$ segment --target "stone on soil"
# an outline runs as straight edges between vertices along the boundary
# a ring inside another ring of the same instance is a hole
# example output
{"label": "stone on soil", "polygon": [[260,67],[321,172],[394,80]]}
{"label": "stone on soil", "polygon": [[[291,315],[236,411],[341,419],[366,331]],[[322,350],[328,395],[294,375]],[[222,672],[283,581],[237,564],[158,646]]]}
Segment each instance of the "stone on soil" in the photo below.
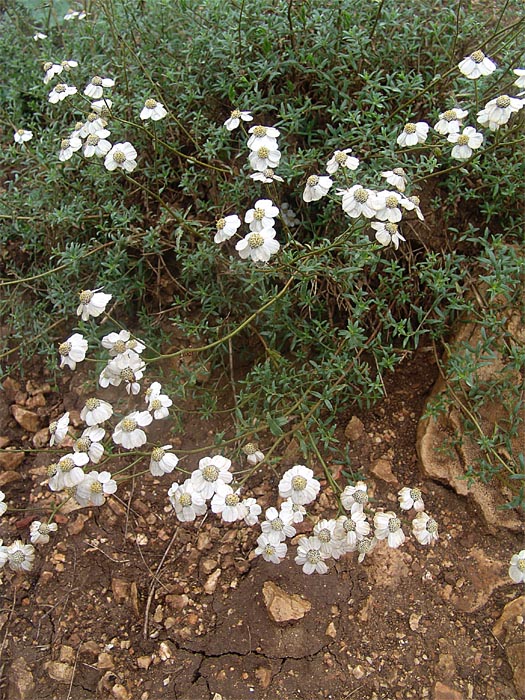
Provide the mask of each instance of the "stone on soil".
{"label": "stone on soil", "polygon": [[296,594],[289,594],[276,584],[271,581],[266,581],[263,585],[262,589],[264,602],[270,617],[273,621],[279,623],[302,619],[311,608],[311,603],[305,599]]}
{"label": "stone on soil", "polygon": [[35,685],[32,673],[24,657],[17,657],[11,664],[8,673],[8,696],[10,700],[34,700],[34,695]]}
{"label": "stone on soil", "polygon": [[40,427],[40,417],[35,413],[15,404],[16,405],[11,406],[11,413],[16,421],[21,427],[29,432],[36,433]]}

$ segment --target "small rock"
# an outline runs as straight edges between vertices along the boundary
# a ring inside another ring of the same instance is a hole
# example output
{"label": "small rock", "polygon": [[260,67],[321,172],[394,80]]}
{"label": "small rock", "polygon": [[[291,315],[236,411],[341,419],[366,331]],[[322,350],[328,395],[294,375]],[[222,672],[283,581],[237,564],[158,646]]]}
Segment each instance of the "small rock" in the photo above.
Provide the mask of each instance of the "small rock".
{"label": "small rock", "polygon": [[21,475],[15,471],[10,470],[0,473],[0,488],[8,484],[22,479]]}
{"label": "small rock", "polygon": [[57,661],[50,661],[45,664],[46,671],[50,677],[57,682],[69,684],[73,677],[73,667],[65,663]]}
{"label": "small rock", "polygon": [[142,669],[147,670],[150,666],[152,662],[152,658],[148,655],[144,655],[137,658],[137,666]]}
{"label": "small rock", "polygon": [[363,666],[359,664],[354,667],[352,671],[352,675],[358,680],[362,679],[366,674],[366,672]]}
{"label": "small rock", "polygon": [[7,398],[11,402],[13,402],[17,393],[21,391],[21,386],[19,382],[15,380],[8,376],[4,381],[2,386]]}
{"label": "small rock", "polygon": [[65,663],[69,664],[74,665],[75,659],[75,650],[71,646],[67,645],[62,645],[60,648],[59,657],[59,661]]}
{"label": "small rock", "polygon": [[41,429],[36,432],[33,438],[32,443],[35,448],[41,448],[45,447],[48,443],[50,435],[47,427]]}
{"label": "small rock", "polygon": [[327,627],[324,634],[334,639],[336,638],[337,634],[336,628],[333,622],[330,622]]}
{"label": "small rock", "polygon": [[462,693],[438,681],[435,685],[434,690],[433,700],[464,700]]}
{"label": "small rock", "polygon": [[187,606],[189,602],[189,597],[185,594],[177,595],[173,594],[171,595],[167,595],[165,600],[168,605],[173,609],[179,611],[183,610]]}
{"label": "small rock", "polygon": [[0,469],[9,470],[16,470],[19,465],[24,461],[25,456],[24,452],[12,451],[8,449],[0,452]]}
{"label": "small rock", "polygon": [[448,681],[453,679],[456,675],[457,671],[453,655],[449,653],[443,653],[439,655],[437,670],[437,675]]}
{"label": "small rock", "polygon": [[268,688],[271,682],[272,676],[272,672],[269,668],[261,666],[255,670],[254,674],[261,687],[264,689]]}
{"label": "small rock", "polygon": [[98,656],[100,649],[99,645],[93,640],[88,640],[81,645],[80,649],[80,653],[93,655],[94,656]]}
{"label": "small rock", "polygon": [[419,627],[419,622],[422,616],[423,615],[419,614],[412,613],[410,616],[409,621],[409,625],[411,630],[413,631],[417,631]]}
{"label": "small rock", "polygon": [[42,393],[38,393],[32,396],[31,396],[26,400],[25,405],[28,409],[31,409],[46,406],[46,399]]}
{"label": "small rock", "polygon": [[202,558],[200,565],[202,572],[206,575],[210,574],[217,567],[217,563],[214,559],[208,558]]}
{"label": "small rock", "polygon": [[130,594],[130,582],[120,578],[116,577],[112,579],[111,585],[115,601],[119,605],[129,600]]}
{"label": "small rock", "polygon": [[106,652],[101,652],[98,656],[97,664],[96,665],[97,669],[104,670],[111,670],[114,668],[114,664],[112,656]]}
{"label": "small rock", "polygon": [[307,600],[295,594],[289,594],[276,584],[270,581],[266,581],[263,585],[262,589],[264,602],[268,611],[270,618],[277,623],[301,619],[311,608],[311,603]]}
{"label": "small rock", "polygon": [[113,696],[116,700],[129,700],[130,696],[126,688],[122,684],[118,683],[113,686],[111,692]]}
{"label": "small rock", "polygon": [[397,484],[398,482],[392,471],[393,464],[391,459],[385,456],[382,456],[373,463],[371,467],[371,472],[376,476],[384,481],[388,483]]}
{"label": "small rock", "polygon": [[199,533],[197,541],[197,550],[202,551],[212,548],[212,543],[210,535],[207,531],[203,531]]}
{"label": "small rock", "polygon": [[162,641],[159,646],[159,656],[162,661],[167,661],[173,657],[173,649],[168,641]]}
{"label": "small rock", "polygon": [[210,595],[214,593],[219,579],[221,575],[222,571],[220,568],[217,568],[214,573],[209,576],[206,582],[203,587],[205,593]]}
{"label": "small rock", "polygon": [[32,673],[24,657],[19,657],[14,659],[10,666],[7,674],[8,682],[8,697],[12,700],[34,700],[35,683]]}
{"label": "small rock", "polygon": [[11,442],[9,437],[5,436],[0,436],[0,449],[5,449],[10,443]]}
{"label": "small rock", "polygon": [[365,434],[365,428],[363,423],[357,416],[353,416],[345,428],[344,434],[347,439],[353,442],[360,440]]}
{"label": "small rock", "polygon": [[40,427],[40,417],[35,413],[15,404],[11,406],[11,413],[18,424],[23,428],[29,432],[36,433]]}
{"label": "small rock", "polygon": [[513,678],[517,693],[520,698],[525,698],[525,666],[523,662],[525,655],[525,595],[520,597],[508,603],[504,608],[502,614],[496,623],[493,628],[493,634],[504,646],[508,662],[513,672]]}

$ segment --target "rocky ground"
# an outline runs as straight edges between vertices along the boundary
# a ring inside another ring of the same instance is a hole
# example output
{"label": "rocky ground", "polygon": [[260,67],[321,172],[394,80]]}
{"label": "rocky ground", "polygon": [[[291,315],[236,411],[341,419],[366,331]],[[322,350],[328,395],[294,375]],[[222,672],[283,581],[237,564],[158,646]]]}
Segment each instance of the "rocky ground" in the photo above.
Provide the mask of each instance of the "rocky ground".
{"label": "rocky ground", "polygon": [[[395,509],[400,486],[420,486],[428,509],[440,524],[440,539],[430,550],[410,538],[399,551],[379,546],[358,566],[355,554],[333,563],[327,575],[305,576],[290,555],[278,567],[253,556],[258,530],[223,524],[212,513],[202,521],[183,525],[175,519],[165,495],[172,478],[135,477],[100,509],[87,508],[58,513],[59,532],[53,542],[39,549],[33,572],[25,576],[2,572],[0,697],[9,700],[248,700],[315,700],[399,700],[428,698],[434,700],[516,700],[524,697],[525,599],[522,588],[512,583],[507,574],[510,556],[524,547],[523,523],[518,513],[497,511],[500,495],[487,490],[475,497],[449,468],[454,456],[441,456],[423,468],[416,450],[418,421],[438,375],[430,352],[423,350],[405,360],[387,382],[387,399],[369,412],[350,407],[341,424],[341,445],[367,479],[375,504]],[[50,455],[46,446],[48,421],[69,409],[74,421],[82,402],[76,388],[66,382],[58,395],[40,376],[28,381],[11,376],[0,394],[0,486],[12,507],[29,510],[11,510],[1,519],[0,534],[6,542],[27,537],[29,523],[49,505],[49,492],[42,483]],[[276,503],[276,475],[264,465],[253,478],[252,493],[265,508]],[[216,426],[212,422],[195,424],[177,444],[187,450],[209,440]],[[324,488],[314,513],[328,518],[337,512],[328,488]],[[435,436],[422,427],[419,436],[420,454],[426,462]],[[283,453],[283,467],[292,466],[300,456],[293,441]]]}

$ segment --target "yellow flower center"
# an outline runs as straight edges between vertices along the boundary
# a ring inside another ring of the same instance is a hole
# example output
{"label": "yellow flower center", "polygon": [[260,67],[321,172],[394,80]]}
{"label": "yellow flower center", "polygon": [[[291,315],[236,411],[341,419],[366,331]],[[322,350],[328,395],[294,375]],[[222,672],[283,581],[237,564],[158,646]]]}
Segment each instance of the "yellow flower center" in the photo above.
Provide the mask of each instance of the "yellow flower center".
{"label": "yellow flower center", "polygon": [[452,109],[453,110],[448,110],[444,112],[442,118],[448,122],[456,120],[456,111]]}
{"label": "yellow flower center", "polygon": [[275,554],[275,550],[276,551],[274,546],[268,543],[269,544],[266,544],[264,549],[264,553],[269,556],[273,556]]}
{"label": "yellow flower center", "polygon": [[147,99],[145,102],[145,107],[149,109],[154,109],[157,105],[157,101],[153,99]]}
{"label": "yellow flower center", "polygon": [[124,163],[126,161],[126,157],[124,153],[121,151],[116,151],[113,155],[113,159],[116,163],[120,165]]}
{"label": "yellow flower center", "polygon": [[431,534],[436,534],[438,530],[438,526],[436,521],[434,519],[430,518],[427,522],[426,527],[427,531]]}
{"label": "yellow flower center", "polygon": [[91,483],[90,488],[91,493],[95,494],[99,494],[103,492],[103,487],[101,483],[97,480],[96,480]]}
{"label": "yellow flower center", "polygon": [[254,211],[254,218],[256,221],[260,221],[264,218],[265,214],[265,213],[264,209],[258,208],[257,207]]}
{"label": "yellow flower center", "polygon": [[391,236],[392,236],[398,232],[398,228],[397,224],[389,222],[385,225],[385,228]]}
{"label": "yellow flower center", "polygon": [[510,98],[506,95],[504,95],[497,98],[496,103],[497,107],[502,108],[506,108],[510,106]]}
{"label": "yellow flower center", "polygon": [[58,465],[59,469],[63,472],[68,472],[72,470],[75,465],[74,464],[73,460],[67,457],[60,460]]}
{"label": "yellow flower center", "polygon": [[307,181],[307,186],[311,187],[315,187],[318,183],[319,181],[319,177],[314,175],[313,175],[309,177]]}
{"label": "yellow flower center", "polygon": [[400,520],[396,517],[391,517],[388,523],[388,529],[390,533],[393,533],[399,530],[401,526],[401,524]]}
{"label": "yellow flower center", "polygon": [[485,58],[485,54],[482,51],[478,50],[473,52],[470,56],[471,59],[476,63],[482,63]]}
{"label": "yellow flower center", "polygon": [[159,462],[165,455],[166,454],[162,447],[157,447],[152,450],[152,459],[157,462]]}
{"label": "yellow flower center", "polygon": [[64,84],[57,84],[55,87],[55,92],[58,93],[62,93],[66,91],[66,85]]}
{"label": "yellow flower center", "polygon": [[240,118],[241,114],[240,110],[236,109],[232,111],[230,116],[232,119],[236,119]]}
{"label": "yellow flower center", "polygon": [[83,437],[85,438],[80,438],[76,441],[75,445],[78,451],[81,452],[87,452],[89,449],[92,443],[91,439],[87,437]]}
{"label": "yellow flower center", "polygon": [[92,112],[88,114],[87,121],[91,123],[95,122],[98,118],[99,115],[97,114],[98,113]]}
{"label": "yellow flower center", "polygon": [[158,410],[162,408],[162,402],[157,398],[158,399],[154,399],[151,403],[151,410]]}
{"label": "yellow flower center", "polygon": [[121,427],[123,431],[128,433],[132,432],[136,429],[137,429],[138,424],[137,423],[134,419],[130,418],[124,418],[121,424]]}
{"label": "yellow flower center", "polygon": [[123,368],[120,372],[120,376],[123,380],[127,381],[132,382],[136,380],[135,374],[131,368],[127,367]]}
{"label": "yellow flower center", "polygon": [[412,134],[416,132],[416,125],[412,123],[409,123],[405,125],[404,129],[405,133],[410,134]]}
{"label": "yellow flower center", "polygon": [[[519,571],[521,572],[525,572],[525,559],[519,559],[517,565],[516,565]],[[427,528],[428,530],[428,526],[427,524]]]}
{"label": "yellow flower center", "polygon": [[214,465],[208,465],[202,469],[202,475],[204,480],[210,482],[215,482],[218,478],[220,472],[218,468]]}
{"label": "yellow flower center", "polygon": [[182,493],[179,497],[179,502],[182,507],[188,507],[192,505],[192,498],[190,494],[186,493]]}
{"label": "yellow flower center", "polygon": [[270,150],[266,147],[261,147],[258,151],[257,153],[259,158],[265,159],[268,158]]}
{"label": "yellow flower center", "polygon": [[247,443],[243,448],[244,453],[247,455],[251,455],[255,454],[256,451],[257,453],[257,446],[253,443]]}
{"label": "yellow flower center", "polygon": [[330,531],[328,528],[324,528],[319,531],[317,536],[320,541],[326,543],[330,542],[332,538]]}
{"label": "yellow flower center", "polygon": [[238,504],[240,500],[239,496],[236,494],[228,494],[225,498],[225,504],[228,506],[234,506]]}
{"label": "yellow flower center", "polygon": [[61,150],[65,150],[69,148],[70,144],[70,139],[68,138],[66,138],[61,141]]}
{"label": "yellow flower center", "polygon": [[221,218],[216,221],[216,227],[218,231],[223,230],[226,224],[226,220],[223,218]]}
{"label": "yellow flower center", "polygon": [[294,491],[301,491],[305,489],[307,485],[307,480],[304,476],[297,475],[292,478],[291,484]]}
{"label": "yellow flower center", "polygon": [[96,398],[89,398],[86,402],[86,408],[90,411],[91,411],[99,407],[101,404],[100,400]]}
{"label": "yellow flower center", "polygon": [[267,130],[266,131],[266,127],[262,126],[258,125],[260,126],[255,126],[252,133],[257,137],[261,137],[265,135]]}
{"label": "yellow flower center", "polygon": [[398,205],[398,201],[396,197],[392,195],[390,195],[385,199],[385,204],[387,208],[396,208]]}
{"label": "yellow flower center", "polygon": [[95,134],[89,134],[86,140],[86,144],[90,146],[97,146],[100,140],[100,137]]}
{"label": "yellow flower center", "polygon": [[315,549],[310,549],[307,554],[306,557],[309,563],[316,565],[316,564],[320,562],[322,558],[321,555],[320,551]]}
{"label": "yellow flower center", "polygon": [[92,291],[88,290],[83,290],[85,291],[80,292],[79,297],[81,304],[86,305],[90,302],[92,298],[94,293]]}
{"label": "yellow flower center", "polygon": [[59,351],[60,355],[64,356],[68,355],[72,348],[72,344],[69,342],[63,342],[59,347]]}
{"label": "yellow flower center", "polygon": [[339,164],[343,164],[346,162],[348,155],[341,151],[336,151],[335,154],[335,161]]}
{"label": "yellow flower center", "polygon": [[344,530],[347,532],[352,532],[356,530],[356,525],[352,518],[347,518],[343,525]]}
{"label": "yellow flower center", "polygon": [[94,76],[91,81],[91,84],[95,86],[101,86],[102,84],[102,78],[99,76]]}
{"label": "yellow flower center", "polygon": [[394,168],[393,171],[394,174],[401,177],[404,177],[405,173],[406,172],[402,169],[404,168]]}
{"label": "yellow flower center", "polygon": [[260,233],[256,232],[249,235],[247,240],[250,247],[250,248],[255,249],[262,246],[264,243],[264,239],[263,237]]}
{"label": "yellow flower center", "polygon": [[354,194],[354,198],[357,202],[362,204],[366,202],[369,197],[369,193],[363,188],[359,188],[361,189],[356,190]]}
{"label": "yellow flower center", "polygon": [[468,145],[469,139],[469,137],[468,136],[464,134],[460,134],[458,137],[457,142],[460,146]]}
{"label": "yellow flower center", "polygon": [[52,66],[53,64],[50,62],[45,62],[43,65],[43,70],[47,72]]}

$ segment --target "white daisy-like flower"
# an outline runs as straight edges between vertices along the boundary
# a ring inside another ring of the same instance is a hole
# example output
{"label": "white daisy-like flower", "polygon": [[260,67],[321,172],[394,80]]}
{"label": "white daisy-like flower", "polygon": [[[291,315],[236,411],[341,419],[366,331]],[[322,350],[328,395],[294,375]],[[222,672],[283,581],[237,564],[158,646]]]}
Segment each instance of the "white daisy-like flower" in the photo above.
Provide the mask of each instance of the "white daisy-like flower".
{"label": "white daisy-like flower", "polygon": [[431,544],[438,539],[438,523],[424,511],[418,513],[412,522],[412,532],[413,534],[420,544],[425,545]]}
{"label": "white daisy-like flower", "polygon": [[83,153],[86,158],[89,158],[94,156],[101,157],[106,156],[112,147],[111,143],[105,137],[111,134],[108,130],[103,129],[95,134],[88,134],[83,149]]}
{"label": "white daisy-like flower", "polygon": [[50,436],[50,441],[49,443],[51,447],[55,445],[59,446],[67,435],[69,424],[69,412],[65,412],[58,420],[50,422],[49,428]]}
{"label": "white daisy-like flower", "polygon": [[155,381],[146,389],[145,394],[145,401],[148,405],[152,398],[161,394],[162,392],[162,386],[159,382]]}
{"label": "white daisy-like flower", "polygon": [[80,20],[84,19],[87,16],[85,11],[78,11],[70,9],[69,9],[65,15],[64,16],[64,21]]}
{"label": "white daisy-like flower", "polygon": [[376,240],[384,247],[388,246],[391,242],[397,251],[399,247],[399,242],[407,240],[399,233],[399,228],[396,223],[388,222],[372,222],[371,224],[372,228],[376,231],[375,236]]}
{"label": "white daisy-like flower", "polygon": [[89,460],[88,456],[84,453],[70,453],[65,455],[55,464],[48,467],[48,473],[50,476],[48,484],[51,491],[60,491],[66,488],[74,487],[84,479],[85,475],[81,467],[87,464]]}
{"label": "white daisy-like flower", "polygon": [[243,500],[242,502],[246,509],[246,513],[244,517],[244,520],[247,525],[252,526],[258,523],[259,515],[261,514],[262,510],[261,506],[257,503],[255,498],[250,497]]}
{"label": "white daisy-like flower", "polygon": [[109,117],[111,113],[111,110],[113,102],[109,98],[103,97],[102,99],[93,101],[90,106],[92,112],[103,117]]}
{"label": "white daisy-like flower", "polygon": [[522,550],[518,553],[513,555],[510,560],[510,566],[508,572],[509,576],[513,582],[518,583],[525,582],[525,550]]}
{"label": "white daisy-like flower", "polygon": [[69,86],[63,83],[58,83],[48,95],[48,100],[52,105],[64,100],[67,97],[77,93],[77,88],[74,86]]}
{"label": "white daisy-like flower", "polygon": [[169,407],[171,407],[173,403],[171,399],[167,395],[159,393],[151,397],[148,406],[148,411],[153,412],[153,417],[157,420],[165,418],[169,415]]}
{"label": "white daisy-like flower", "polygon": [[373,208],[376,210],[376,218],[382,221],[388,221],[394,224],[402,220],[402,214],[401,207],[410,210],[414,209],[414,204],[398,192],[385,190],[376,193],[372,203]]}
{"label": "white daisy-like flower", "polygon": [[55,76],[61,74],[63,70],[63,65],[54,63],[48,61],[43,64],[42,67],[45,73],[43,80],[44,84],[48,84]]}
{"label": "white daisy-like flower", "polygon": [[402,545],[405,540],[405,535],[401,527],[401,521],[394,512],[389,511],[387,512],[377,512],[374,516],[374,529],[375,527],[374,537],[379,541],[386,539],[389,547],[393,548],[397,548]]}
{"label": "white daisy-like flower", "polygon": [[407,198],[414,206],[413,210],[416,214],[418,218],[422,221],[424,220],[424,216],[419,205],[420,205],[420,198],[416,195],[414,195]]}
{"label": "white daisy-like flower", "polygon": [[471,157],[473,150],[478,148],[482,145],[484,137],[472,127],[466,127],[461,134],[457,133],[450,133],[447,137],[449,142],[456,144],[451,153],[452,157],[458,160],[467,160]]}
{"label": "white daisy-like flower", "polygon": [[115,386],[120,386],[121,382],[125,382],[126,392],[130,395],[137,395],[140,391],[140,381],[143,377],[146,364],[137,353],[132,350],[127,350],[110,360],[99,376],[99,384],[102,388],[106,388],[110,385]]}
{"label": "white daisy-like flower", "polygon": [[479,77],[491,74],[496,68],[496,64],[481,51],[479,50],[473,52],[470,56],[464,58],[457,66],[463,75],[470,79],[478,79]]}
{"label": "white daisy-like flower", "polygon": [[131,172],[136,168],[137,164],[136,160],[137,156],[137,152],[130,142],[116,143],[107,154],[104,161],[105,168],[112,172],[119,167],[127,172]]}
{"label": "white daisy-like flower", "polygon": [[231,112],[230,116],[224,123],[224,125],[229,132],[235,129],[240,125],[241,121],[248,122],[252,121],[253,117],[249,111],[241,111],[236,109]]}
{"label": "white daisy-like flower", "polygon": [[161,447],[156,447],[152,450],[150,462],[149,466],[150,472],[153,476],[162,476],[167,473],[171,473],[176,467],[179,461],[178,456],[168,451],[172,449],[172,445],[168,444]]}
{"label": "white daisy-like flower", "polygon": [[359,554],[358,559],[358,563],[362,563],[366,555],[370,553],[375,547],[378,541],[375,537],[365,537],[357,541],[357,550]]}
{"label": "white daisy-like flower", "polygon": [[58,527],[56,523],[44,523],[40,521],[33,521],[30,526],[30,540],[32,544],[48,544],[50,537],[50,533],[57,531]]}
{"label": "white daisy-like flower", "polygon": [[439,120],[434,127],[434,130],[443,135],[447,135],[451,133],[455,133],[459,132],[461,128],[462,120],[468,115],[468,111],[462,109],[456,106],[454,109],[447,110],[439,115]]}
{"label": "white daisy-like flower", "polygon": [[105,310],[107,305],[111,299],[113,295],[94,290],[84,290],[79,293],[79,299],[80,303],[76,310],[77,315],[81,317],[83,321],[87,321],[90,316],[95,317],[100,316]]}
{"label": "white daisy-like flower", "polygon": [[283,542],[275,542],[271,540],[269,536],[263,533],[257,539],[257,547],[255,550],[255,556],[262,556],[264,560],[278,565],[286,556],[287,552],[287,545]]}
{"label": "white daisy-like flower", "polygon": [[257,445],[253,443],[247,443],[242,449],[247,457],[247,461],[250,465],[254,466],[264,460],[264,453],[258,449]]}
{"label": "white daisy-like flower", "polygon": [[241,219],[236,215],[234,214],[219,218],[216,222],[216,230],[214,238],[214,242],[218,244],[230,239],[237,231],[241,224]]}
{"label": "white daisy-like flower", "polygon": [[250,257],[253,262],[268,262],[271,256],[275,254],[280,248],[279,242],[275,240],[276,232],[273,228],[268,228],[258,231],[254,231],[249,233],[241,240],[237,242],[235,247],[242,259]]}
{"label": "white daisy-like flower", "polygon": [[34,41],[45,40],[48,36],[48,35],[42,32],[38,31],[33,35],[33,39]]}
{"label": "white daisy-like flower", "polygon": [[291,498],[288,498],[281,503],[280,509],[284,516],[290,518],[290,522],[296,524],[304,521],[304,517],[306,514],[306,510],[303,505],[298,503],[294,503]]}
{"label": "white daisy-like flower", "polygon": [[386,179],[387,183],[394,187],[401,192],[405,192],[407,181],[407,177],[405,172],[403,168],[395,168],[391,170],[381,172],[381,176]]}
{"label": "white daisy-like flower", "polygon": [[104,447],[101,442],[104,438],[105,434],[105,430],[101,427],[97,425],[88,427],[84,430],[80,438],[76,440],[73,446],[74,452],[81,452],[86,454],[93,463],[98,463],[102,457],[104,452]]}
{"label": "white daisy-like flower", "polygon": [[305,188],[302,197],[305,202],[317,201],[327,194],[333,183],[332,179],[327,176],[322,176],[312,175],[307,180]]}
{"label": "white daisy-like flower", "polygon": [[416,512],[424,511],[424,502],[422,496],[421,490],[418,488],[403,487],[398,493],[398,498],[401,510],[409,510],[413,508]]}
{"label": "white daisy-like flower", "polygon": [[150,119],[153,121],[157,121],[162,119],[167,115],[167,111],[163,105],[155,99],[150,98],[145,101],[144,106],[140,113],[140,120],[146,120]]}
{"label": "white daisy-like flower", "polygon": [[295,536],[296,530],[292,524],[292,514],[288,511],[284,512],[280,511],[273,507],[269,507],[265,513],[265,519],[261,524],[261,529],[264,534],[268,535],[271,541],[276,543]]}
{"label": "white daisy-like flower", "polygon": [[339,559],[341,555],[345,553],[345,549],[341,540],[337,538],[336,531],[337,521],[333,519],[322,519],[317,522],[313,529],[313,534],[320,542],[320,548],[323,553],[335,559]]}
{"label": "white daisy-like flower", "polygon": [[125,449],[134,449],[139,447],[147,442],[147,437],[142,428],[147,426],[152,422],[153,418],[148,411],[134,411],[128,415],[116,425],[112,436],[114,443],[120,445]]}
{"label": "white daisy-like flower", "polygon": [[108,334],[102,338],[101,345],[108,350],[110,356],[115,357],[126,352],[127,350],[131,350],[135,353],[142,353],[146,346],[139,340],[132,337],[130,332],[126,330],[122,330],[117,333],[113,332]]}
{"label": "white daisy-like flower", "polygon": [[279,210],[270,199],[262,199],[255,202],[255,207],[247,211],[244,218],[245,223],[248,223],[251,231],[260,231],[267,228],[273,228],[275,223],[275,217],[279,215]]}
{"label": "white daisy-like flower", "polygon": [[512,114],[522,109],[525,103],[525,100],[515,97],[510,97],[507,95],[502,95],[489,101],[481,111],[477,115],[477,121],[484,126],[487,126],[491,131],[495,131],[508,122]]}
{"label": "white daisy-like flower", "polygon": [[426,141],[429,129],[429,125],[423,121],[415,123],[407,123],[401,133],[397,138],[397,144],[402,147],[410,147]]}
{"label": "white daisy-like flower", "polygon": [[248,148],[253,151],[257,151],[261,148],[264,147],[271,151],[277,150],[277,139],[280,134],[279,130],[273,127],[268,127],[260,125],[255,125],[250,128],[249,131],[250,136],[247,143]]}
{"label": "white daisy-like flower", "polygon": [[202,495],[206,499],[211,499],[221,484],[229,484],[234,477],[230,471],[231,464],[230,460],[220,455],[217,455],[211,458],[205,457],[199,461],[199,468],[191,473],[191,483]]}
{"label": "white daisy-like flower", "polygon": [[33,545],[29,544],[24,544],[21,540],[16,540],[6,548],[7,560],[9,566],[12,570],[17,572],[28,571],[32,569],[35,557],[35,551]]}
{"label": "white daisy-like flower", "polygon": [[90,81],[84,90],[84,94],[90,98],[95,100],[100,99],[103,95],[104,88],[114,87],[115,81],[109,78],[103,78],[99,76],[94,76]]}
{"label": "white daisy-like flower", "polygon": [[336,150],[330,159],[327,164],[326,169],[329,174],[335,173],[340,167],[355,170],[359,167],[359,159],[349,155],[352,151],[351,147],[343,150]]}
{"label": "white daisy-like flower", "polygon": [[267,184],[271,183],[273,181],[284,182],[283,178],[275,174],[273,169],[267,168],[265,170],[251,174],[249,177],[255,181],[258,181]]}
{"label": "white daisy-like flower", "polygon": [[85,122],[76,130],[76,134],[81,138],[85,139],[91,134],[95,135],[105,130],[108,123],[106,119],[101,116],[100,113],[90,112]]}
{"label": "white daisy-like flower", "polygon": [[361,510],[361,512],[368,502],[367,484],[362,481],[357,481],[355,486],[349,485],[345,488],[341,494],[341,503],[345,510],[354,512],[354,510]]}
{"label": "white daisy-like flower", "polygon": [[513,69],[514,74],[518,77],[517,78],[513,84],[519,88],[525,88],[525,69],[521,69],[519,68],[517,69]]}
{"label": "white daisy-like flower", "polygon": [[[262,146],[256,150],[251,150],[249,157],[249,163],[251,168],[256,171],[265,173],[269,170],[273,170],[278,167],[282,153],[276,148],[269,148],[266,146]],[[276,179],[275,175],[273,179]]]}
{"label": "white daisy-like flower", "polygon": [[358,508],[353,508],[350,516],[341,516],[337,519],[336,526],[334,533],[335,537],[341,540],[344,552],[354,552],[357,548],[358,542],[370,533],[370,526],[363,511]]}
{"label": "white daisy-like flower", "polygon": [[195,520],[197,516],[204,515],[207,510],[207,505],[203,494],[197,489],[189,478],[183,484],[173,483],[168,492],[169,499],[176,513],[178,519],[182,522],[191,522]]}
{"label": "white daisy-like flower", "polygon": [[89,426],[94,426],[105,422],[112,416],[113,412],[112,405],[108,402],[94,397],[92,398],[88,398],[80,414],[81,419]]}
{"label": "white daisy-like flower", "polygon": [[14,139],[15,143],[21,144],[30,140],[33,138],[33,132],[22,128],[18,128],[14,133]]}
{"label": "white daisy-like flower", "polygon": [[329,555],[322,551],[321,543],[317,537],[303,537],[299,540],[297,554],[295,561],[298,565],[302,566],[303,572],[309,575],[315,572],[322,574],[327,572],[328,568],[323,560],[329,558]]}
{"label": "white daisy-like flower", "polygon": [[211,509],[216,514],[220,514],[223,522],[233,522],[244,519],[247,514],[247,510],[239,494],[239,490],[235,491],[229,484],[220,483],[211,501]]}
{"label": "white daisy-like flower", "polygon": [[7,505],[5,502],[5,496],[4,492],[0,490],[0,517],[5,514],[5,513],[7,509]]}
{"label": "white daisy-like flower", "polygon": [[346,190],[337,190],[337,194],[342,196],[342,207],[346,214],[352,218],[357,218],[361,215],[367,218],[374,218],[376,213],[373,204],[375,197],[375,191],[363,187],[359,184],[357,184]]}
{"label": "white daisy-like flower", "polygon": [[111,478],[111,474],[106,471],[100,472],[96,471],[92,471],[85,476],[84,480],[77,485],[76,492],[76,499],[80,505],[85,506],[89,505],[100,506],[104,504],[106,496],[115,493],[117,489],[117,482]]}
{"label": "white daisy-like flower", "polygon": [[82,143],[79,137],[69,137],[65,138],[61,141],[60,149],[58,157],[61,162],[64,162],[72,158],[74,152],[78,151],[82,147]]}
{"label": "white daisy-like flower", "polygon": [[303,465],[296,465],[285,472],[279,483],[278,490],[281,497],[286,499],[290,498],[293,502],[301,505],[305,505],[314,501],[319,493],[320,487],[320,483],[313,477],[313,470]]}

